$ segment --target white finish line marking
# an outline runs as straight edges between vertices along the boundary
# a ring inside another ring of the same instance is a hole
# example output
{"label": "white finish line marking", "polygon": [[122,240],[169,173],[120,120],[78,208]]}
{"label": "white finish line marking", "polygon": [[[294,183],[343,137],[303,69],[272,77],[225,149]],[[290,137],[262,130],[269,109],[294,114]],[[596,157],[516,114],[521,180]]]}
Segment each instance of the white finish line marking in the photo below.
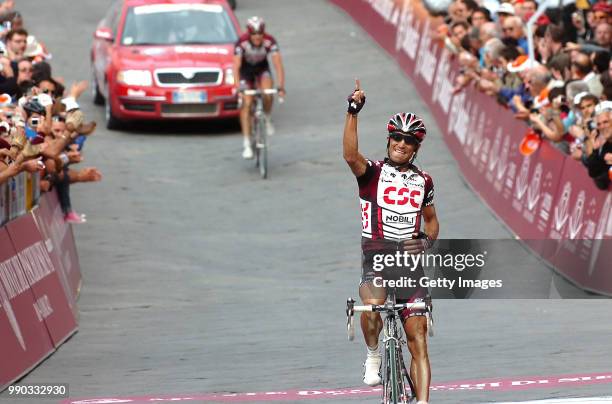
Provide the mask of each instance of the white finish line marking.
{"label": "white finish line marking", "polygon": [[[200,393],[167,395],[163,394],[155,395],[120,397],[111,395],[95,398],[84,398],[63,400],[60,404],[118,404],[123,403],[140,404],[149,403],[204,402],[214,402],[218,403],[233,402],[257,402],[317,400],[332,400],[336,398],[373,397],[380,395],[381,388],[353,387],[355,388],[323,389],[279,390],[259,392],[221,393]],[[432,384],[431,391],[482,391],[484,396],[489,392],[525,391],[544,388],[555,389],[572,388],[572,393],[575,394],[574,388],[596,384],[612,384],[612,372],[601,373],[543,376],[519,376],[508,378],[493,378]],[[593,401],[599,399],[610,399],[603,397],[598,398],[587,398],[582,401],[560,401],[556,399],[552,401],[528,401],[523,403],[584,403],[595,402],[604,403],[612,401]]]}
{"label": "white finish line marking", "polygon": [[607,397],[585,397],[577,398],[555,399],[551,399],[532,401],[508,402],[497,402],[494,404],[568,404],[591,403],[612,403],[612,396]]}

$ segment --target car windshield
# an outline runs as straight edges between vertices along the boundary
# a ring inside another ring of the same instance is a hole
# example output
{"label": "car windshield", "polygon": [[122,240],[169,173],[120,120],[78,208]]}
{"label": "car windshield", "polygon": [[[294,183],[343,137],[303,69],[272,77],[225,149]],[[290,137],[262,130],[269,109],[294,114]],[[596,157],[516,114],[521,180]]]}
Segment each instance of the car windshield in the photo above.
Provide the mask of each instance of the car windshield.
{"label": "car windshield", "polygon": [[182,4],[159,4],[131,7],[128,11],[125,21],[121,42],[124,46],[151,45],[209,44],[234,43],[237,39],[237,34],[234,26],[229,16],[221,5],[207,4]]}

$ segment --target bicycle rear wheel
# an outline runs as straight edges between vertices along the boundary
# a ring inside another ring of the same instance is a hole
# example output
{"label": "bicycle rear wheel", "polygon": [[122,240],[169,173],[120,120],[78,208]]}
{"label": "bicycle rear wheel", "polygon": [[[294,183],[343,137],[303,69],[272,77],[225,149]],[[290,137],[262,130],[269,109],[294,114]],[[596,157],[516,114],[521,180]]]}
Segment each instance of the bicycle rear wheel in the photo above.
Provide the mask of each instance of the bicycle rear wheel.
{"label": "bicycle rear wheel", "polygon": [[[400,377],[401,383],[402,384],[401,388],[405,396],[405,401],[408,402],[411,400],[416,398],[416,394],[414,386],[410,376],[409,370],[406,368],[402,352],[400,348],[398,347],[399,368],[401,373],[403,377]],[[407,385],[404,382],[404,377],[406,379]]]}

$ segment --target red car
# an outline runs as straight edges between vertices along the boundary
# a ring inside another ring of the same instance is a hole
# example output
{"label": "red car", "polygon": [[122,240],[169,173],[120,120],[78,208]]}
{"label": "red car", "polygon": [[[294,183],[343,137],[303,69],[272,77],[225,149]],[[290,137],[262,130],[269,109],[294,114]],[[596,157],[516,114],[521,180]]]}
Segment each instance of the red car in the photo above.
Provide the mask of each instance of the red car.
{"label": "red car", "polygon": [[92,76],[92,89],[95,103],[105,105],[107,128],[116,130],[126,120],[152,120],[168,118],[195,119],[239,117],[239,112],[232,68],[234,45],[240,34],[239,23],[226,0],[116,0],[96,29],[91,54]]}

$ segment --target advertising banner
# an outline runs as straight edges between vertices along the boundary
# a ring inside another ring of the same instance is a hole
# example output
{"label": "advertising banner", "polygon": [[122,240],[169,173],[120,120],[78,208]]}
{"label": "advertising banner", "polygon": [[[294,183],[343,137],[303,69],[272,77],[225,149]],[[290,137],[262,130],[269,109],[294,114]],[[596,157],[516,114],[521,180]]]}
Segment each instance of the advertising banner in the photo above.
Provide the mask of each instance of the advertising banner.
{"label": "advertising banner", "polygon": [[47,210],[48,204],[45,203],[43,207],[39,206],[33,209],[31,213],[33,216],[39,231],[44,241],[44,244],[51,259],[53,265],[56,269],[64,292],[68,299],[68,303],[75,317],[78,318],[78,309],[76,303],[76,296],[70,285],[69,275],[63,265],[62,260],[62,252],[57,245],[56,246],[51,237],[51,229],[50,224],[52,221]]}
{"label": "advertising banner", "polygon": [[63,220],[64,216],[56,192],[47,192],[40,198],[39,209],[42,214],[37,217],[39,226],[46,228],[47,234],[53,244],[53,248],[60,253],[61,269],[66,273],[74,301],[78,298],[82,278],[76,244],[71,226]]}
{"label": "advertising banner", "polygon": [[28,279],[5,228],[0,228],[0,359],[0,391],[13,381],[26,373],[52,352],[54,348],[47,329],[38,309],[37,300],[29,286]]}
{"label": "advertising banner", "polygon": [[53,341],[54,346],[59,346],[62,342],[76,331],[77,327],[76,319],[70,306],[69,301],[70,297],[66,295],[62,286],[59,273],[54,266],[43,239],[31,214],[27,214],[8,223],[5,227],[11,240],[26,279],[34,295],[34,307],[37,318],[45,324]]}
{"label": "advertising banner", "polygon": [[609,246],[605,241],[612,238],[612,193],[602,191],[596,188],[592,181],[583,179],[584,167],[579,163],[568,159],[561,174],[559,189],[554,201],[550,226],[548,230],[548,235],[551,240],[558,240],[557,247],[550,255],[550,260],[553,266],[564,275],[587,289],[609,294],[612,288],[611,254]]}

